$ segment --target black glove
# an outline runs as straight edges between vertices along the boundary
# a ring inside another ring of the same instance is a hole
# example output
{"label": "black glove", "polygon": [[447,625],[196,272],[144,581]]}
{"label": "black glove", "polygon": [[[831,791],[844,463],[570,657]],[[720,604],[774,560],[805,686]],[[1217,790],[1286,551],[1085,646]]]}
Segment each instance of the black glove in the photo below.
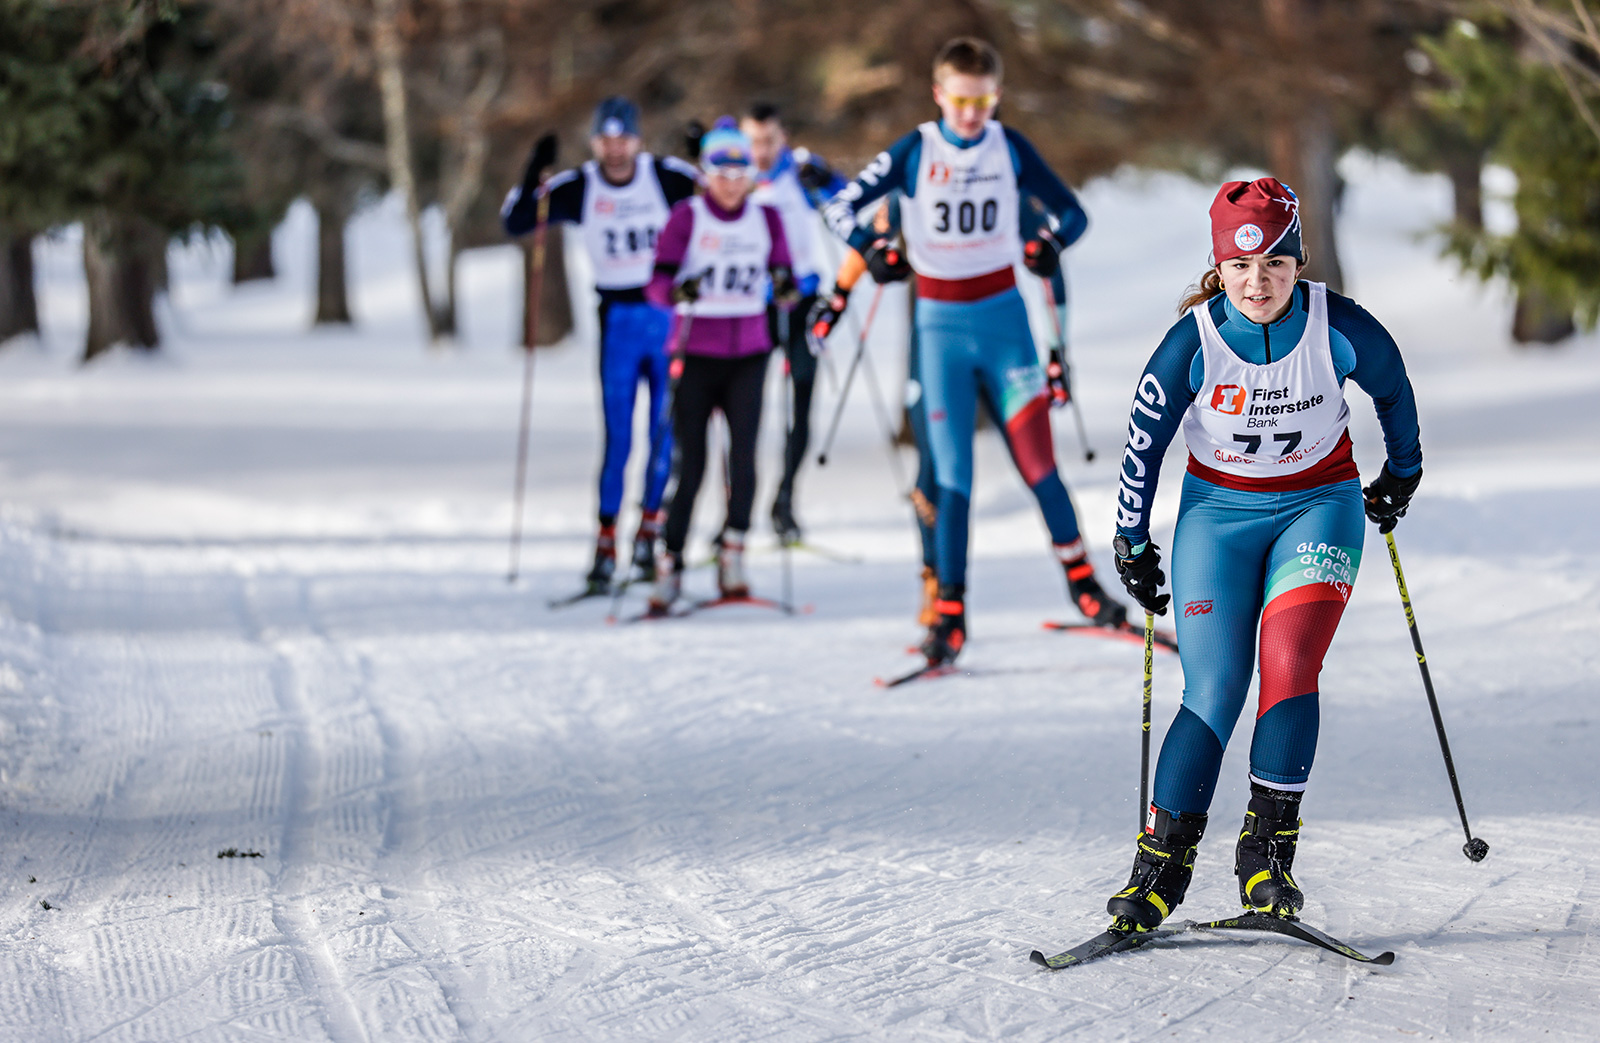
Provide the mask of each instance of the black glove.
{"label": "black glove", "polygon": [[1147,542],[1141,552],[1130,557],[1131,547],[1126,537],[1119,534],[1113,542],[1116,570],[1130,596],[1148,612],[1164,616],[1172,595],[1159,593],[1160,588],[1166,579],[1161,563],[1159,548],[1152,542]]}
{"label": "black glove", "polygon": [[1063,350],[1059,346],[1050,348],[1048,363],[1046,369],[1047,383],[1054,405],[1063,406],[1071,400],[1070,369],[1065,361]]}
{"label": "black glove", "polygon": [[530,151],[523,177],[521,188],[523,197],[531,196],[538,188],[544,172],[555,164],[558,151],[558,141],[555,133],[549,132],[540,137]]}
{"label": "black glove", "polygon": [[1041,230],[1036,236],[1025,241],[1023,252],[1023,262],[1030,272],[1042,279],[1050,279],[1059,269],[1060,244],[1048,230]]}
{"label": "black glove", "polygon": [[1377,479],[1363,489],[1364,505],[1367,518],[1378,524],[1380,534],[1388,534],[1397,526],[1398,519],[1405,516],[1409,502],[1420,481],[1421,471],[1409,477],[1397,477],[1385,463]]}
{"label": "black glove", "polygon": [[785,306],[791,306],[799,301],[800,295],[799,289],[792,270],[789,266],[779,265],[771,268],[770,273],[774,303]]}
{"label": "black glove", "polygon": [[848,303],[848,290],[836,286],[825,295],[817,299],[806,318],[807,343],[813,355],[820,355],[825,348],[824,342],[840,319]]}
{"label": "black glove", "polygon": [[813,156],[808,156],[806,160],[800,165],[797,174],[798,179],[802,186],[809,191],[820,191],[826,188],[833,181],[834,173],[829,167]]}
{"label": "black glove", "polygon": [[905,280],[911,273],[911,268],[902,250],[887,239],[878,239],[873,242],[863,254],[863,258],[873,279],[880,285]]}
{"label": "black glove", "polygon": [[693,303],[699,300],[701,294],[700,285],[705,273],[702,272],[674,284],[669,295],[670,300],[674,303]]}
{"label": "black glove", "polygon": [[700,157],[702,140],[706,132],[704,125],[698,119],[692,119],[685,125],[684,136],[685,153],[690,162],[698,162]]}

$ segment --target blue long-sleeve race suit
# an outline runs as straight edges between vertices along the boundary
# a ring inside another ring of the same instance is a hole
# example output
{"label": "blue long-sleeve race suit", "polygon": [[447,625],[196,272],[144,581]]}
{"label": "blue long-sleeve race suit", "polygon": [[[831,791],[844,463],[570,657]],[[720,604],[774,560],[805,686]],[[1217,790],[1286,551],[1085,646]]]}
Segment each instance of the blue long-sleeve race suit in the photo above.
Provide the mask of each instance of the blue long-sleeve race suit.
{"label": "blue long-sleeve race suit", "polygon": [[[1077,515],[1056,469],[1048,419],[1049,398],[1024,306],[1007,266],[980,279],[932,280],[919,270],[915,325],[920,402],[926,413],[926,439],[938,488],[935,554],[941,588],[965,588],[972,471],[972,435],[978,401],[986,401],[999,417],[1014,461],[1037,500],[1062,560],[1082,561]],[[878,157],[826,207],[824,214],[833,230],[859,251],[866,252],[880,233],[858,225],[859,214],[893,192],[915,201],[923,173],[923,132],[911,132]],[[1062,247],[1077,241],[1087,226],[1087,216],[1073,192],[1049,168],[1026,139],[1011,128],[1002,128],[1023,216],[1032,211],[1049,224]],[[959,150],[975,146],[985,140],[964,141],[940,123],[942,139]]]}
{"label": "blue long-sleeve race suit", "polygon": [[[1190,456],[1169,565],[1174,611],[1185,681],[1183,703],[1162,744],[1153,791],[1155,805],[1175,814],[1201,813],[1209,807],[1227,743],[1244,703],[1255,665],[1257,631],[1260,639],[1260,696],[1250,756],[1251,777],[1276,789],[1301,790],[1309,777],[1318,735],[1320,668],[1359,567],[1365,530],[1359,484],[1346,433],[1325,460],[1293,481],[1271,480],[1267,486],[1216,471]],[[1144,371],[1135,394],[1118,498],[1118,531],[1137,552],[1149,539],[1149,518],[1164,453],[1206,381],[1199,323],[1191,311],[1170,329]],[[1339,384],[1351,379],[1371,395],[1383,430],[1389,468],[1400,476],[1415,475],[1422,465],[1416,403],[1398,347],[1382,325],[1352,300],[1330,292],[1327,299],[1328,345]],[[1261,326],[1243,317],[1221,293],[1204,305],[1228,349],[1255,367],[1283,359],[1290,350],[1308,350],[1308,284],[1299,284],[1289,311],[1276,322]]]}

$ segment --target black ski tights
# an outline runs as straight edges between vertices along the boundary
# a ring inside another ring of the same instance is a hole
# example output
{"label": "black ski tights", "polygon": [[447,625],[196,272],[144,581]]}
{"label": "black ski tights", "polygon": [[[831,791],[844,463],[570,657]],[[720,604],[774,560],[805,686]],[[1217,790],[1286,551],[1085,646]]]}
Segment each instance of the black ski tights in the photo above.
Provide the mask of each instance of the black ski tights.
{"label": "black ski tights", "polygon": [[674,400],[674,435],[678,457],[678,480],[665,528],[665,547],[669,553],[680,556],[688,536],[694,504],[706,467],[708,428],[713,410],[720,409],[727,421],[731,441],[727,464],[729,486],[726,527],[738,531],[748,531],[756,487],[756,451],[768,354],[764,352],[732,359],[687,355]]}
{"label": "black ski tights", "polygon": [[789,430],[786,434],[784,471],[779,484],[778,499],[786,499],[792,496],[795,479],[809,447],[811,406],[818,366],[817,357],[812,354],[805,333],[805,325],[811,306],[818,298],[814,295],[803,298],[793,309],[786,312],[774,310],[771,327],[785,336],[774,338],[774,342],[783,345],[793,389],[793,402]]}

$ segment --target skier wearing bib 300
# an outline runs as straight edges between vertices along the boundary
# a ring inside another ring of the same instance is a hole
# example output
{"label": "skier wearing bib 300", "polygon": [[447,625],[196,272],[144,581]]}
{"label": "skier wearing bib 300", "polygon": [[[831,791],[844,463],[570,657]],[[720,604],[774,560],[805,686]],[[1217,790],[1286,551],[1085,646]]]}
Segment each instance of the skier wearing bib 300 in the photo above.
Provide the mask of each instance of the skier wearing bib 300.
{"label": "skier wearing bib 300", "polygon": [[[917,475],[909,494],[918,527],[922,564],[921,575],[922,601],[918,616],[918,624],[931,631],[939,624],[936,533],[938,485],[933,455],[929,446],[926,402],[919,370],[916,328],[913,323],[908,344],[905,406],[918,462]],[[855,284],[867,273],[867,263],[854,248],[849,248],[835,275],[834,286],[818,298],[808,317],[808,334],[815,354],[824,349],[823,341],[840,322]],[[869,222],[875,236],[890,241],[899,234],[901,197],[894,193],[881,202]],[[1066,288],[1059,266],[1049,277],[1062,326],[1065,330]],[[1042,229],[1039,215],[1030,207],[1020,216],[1022,236],[1031,239]],[[910,267],[903,260],[896,266],[879,265],[878,279],[900,280],[910,275]],[[978,396],[998,428],[1005,426],[996,405],[981,388]],[[1064,372],[1050,376],[1053,397],[1065,398],[1067,377]]]}
{"label": "skier wearing bib 300", "polygon": [[673,423],[679,455],[678,482],[665,526],[664,549],[650,606],[651,614],[664,615],[681,594],[682,559],[695,501],[706,466],[707,430],[713,410],[721,409],[730,431],[727,517],[718,542],[718,587],[725,599],[749,596],[742,558],[756,487],[756,450],[766,369],[772,345],[766,315],[769,298],[791,307],[796,293],[782,221],[776,210],[747,201],[754,173],[750,144],[730,117],[723,117],[704,137],[700,154],[708,192],[675,205],[661,234],[647,297],[658,305],[681,304],[684,358],[674,394]]}
{"label": "skier wearing bib 300", "polygon": [[548,221],[579,225],[592,263],[599,297],[600,365],[605,441],[599,484],[599,527],[593,565],[586,578],[588,593],[601,594],[609,589],[616,566],[616,524],[623,497],[624,477],[632,442],[634,407],[639,381],[649,383],[652,438],[645,478],[641,518],[630,557],[634,568],[646,579],[654,579],[654,551],[661,524],[661,503],[671,470],[670,435],[662,418],[667,404],[668,362],[665,342],[671,315],[645,300],[644,287],[650,280],[657,238],[674,204],[695,194],[695,168],[671,157],[658,158],[640,150],[638,110],[627,98],[609,97],[596,108],[590,142],[595,159],[557,175],[540,187],[540,178],[555,156],[555,136],[547,135],[536,144],[521,185],[513,188],[502,207],[502,222],[509,235],[522,235],[536,228],[539,195],[548,197]]}
{"label": "skier wearing bib 300", "polygon": [[[897,254],[888,240],[856,224],[858,212],[894,190],[902,193],[901,220],[909,261],[917,276],[915,319],[919,372],[938,487],[936,531],[940,617],[922,648],[931,665],[949,663],[966,642],[965,595],[975,413],[981,392],[998,408],[1011,457],[1039,503],[1075,604],[1096,623],[1115,626],[1125,620],[1125,609],[1104,594],[1085,555],[1072,503],[1056,469],[1049,420],[1050,395],[1012,268],[1018,261],[1043,278],[1056,273],[1060,250],[1082,235],[1088,220],[1074,193],[1049,169],[1025,137],[991,119],[1000,98],[1001,64],[997,52],[983,41],[959,37],[943,46],[935,62],[933,93],[943,118],[920,126],[878,157],[826,207],[832,229],[863,254],[874,274]],[[1051,216],[1050,225],[1024,244],[1018,228],[1025,195]]]}
{"label": "skier wearing bib 300", "polygon": [[786,433],[784,467],[770,515],[781,543],[796,544],[803,538],[793,509],[796,478],[809,444],[811,405],[818,364],[804,336],[805,319],[816,298],[824,263],[817,229],[816,208],[846,185],[844,179],[806,149],[791,149],[777,107],[764,102],[753,105],[740,122],[740,130],[750,139],[756,172],[751,202],[776,209],[782,218],[800,299],[794,308],[785,311],[772,304],[768,312],[774,344],[783,350],[793,391],[791,426]]}
{"label": "skier wearing bib 300", "polygon": [[[1319,672],[1357,574],[1363,546],[1363,496],[1348,434],[1344,381],[1353,380],[1372,397],[1384,434],[1387,461],[1365,493],[1365,513],[1387,533],[1402,516],[1420,478],[1422,461],[1414,396],[1398,348],[1389,333],[1359,305],[1317,283],[1297,281],[1305,262],[1297,198],[1275,178],[1224,184],[1210,208],[1214,265],[1152,357],[1136,389],[1123,461],[1115,545],[1118,569],[1129,592],[1148,611],[1163,614],[1173,598],[1185,685],[1182,705],[1162,744],[1145,828],[1138,839],[1131,882],[1107,902],[1118,932],[1154,929],[1184,898],[1224,754],[1250,685],[1259,624],[1260,688],[1250,756],[1251,796],[1234,857],[1241,899],[1246,909],[1286,916],[1298,912],[1304,897],[1291,872],[1300,824],[1299,810],[1319,736]],[[1173,542],[1171,595],[1158,593],[1164,577],[1148,520],[1164,452],[1181,425],[1190,454]]]}

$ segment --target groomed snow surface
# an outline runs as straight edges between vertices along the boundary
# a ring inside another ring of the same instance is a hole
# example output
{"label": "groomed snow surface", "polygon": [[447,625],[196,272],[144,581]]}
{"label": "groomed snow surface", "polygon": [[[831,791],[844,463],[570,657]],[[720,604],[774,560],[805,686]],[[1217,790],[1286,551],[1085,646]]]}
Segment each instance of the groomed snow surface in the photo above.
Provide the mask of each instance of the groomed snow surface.
{"label": "groomed snow surface", "polygon": [[[379,207],[350,228],[357,329],[309,332],[312,218],[298,209],[278,235],[278,281],[230,289],[221,245],[175,249],[162,355],[76,364],[85,317],[77,241],[68,235],[40,247],[46,334],[0,351],[0,1039],[24,1041],[317,1040],[1206,1040],[1593,1039],[1600,1019],[1600,842],[1595,689],[1600,646],[1600,339],[1525,351],[1508,343],[1509,300],[1438,261],[1429,230],[1449,215],[1446,185],[1355,156],[1340,230],[1351,291],[1401,340],[1418,391],[1428,463],[1418,500],[1397,534],[1474,829],[1493,845],[1483,864],[1469,864],[1382,541],[1369,531],[1366,565],[1323,673],[1323,731],[1297,867],[1310,921],[1396,963],[1372,970],[1298,943],[1200,935],[1053,975],[1027,962],[1030,948],[1063,949],[1104,927],[1103,901],[1127,878],[1137,820],[1140,649],[1040,630],[1045,618],[1072,618],[1034,506],[992,432],[980,434],[966,675],[885,691],[872,678],[913,666],[916,544],[865,383],[855,387],[832,462],[805,473],[800,512],[815,543],[860,561],[795,556],[793,586],[808,615],[729,607],[678,622],[607,626],[603,601],[552,612],[545,602],[575,589],[589,557],[599,439],[594,347],[584,338],[538,354],[524,573],[508,586],[506,538],[522,358],[512,346],[519,262],[510,248],[469,253],[463,265],[466,329],[455,351],[424,347],[399,221]],[[1205,256],[1208,188],[1172,177],[1125,175],[1087,189],[1093,229],[1071,255],[1078,388],[1098,460],[1086,465],[1069,419],[1057,415],[1057,451],[1105,575],[1118,451],[1133,383]],[[1230,850],[1246,800],[1247,715],[1230,752],[1184,916],[1221,916],[1237,909]],[[753,572],[758,593],[778,594],[783,564],[764,522],[779,445],[776,368],[769,396]],[[889,295],[872,349],[881,383],[899,382],[904,323]],[[1183,683],[1175,656],[1156,660],[1156,743],[1176,710]],[[1382,459],[1370,404],[1355,392],[1353,436],[1366,474]],[[722,514],[715,476],[700,506],[692,555],[701,560]],[[1168,461],[1157,540],[1169,543],[1182,455]],[[824,377],[819,428],[838,397]],[[841,375],[854,328],[834,346]]]}

